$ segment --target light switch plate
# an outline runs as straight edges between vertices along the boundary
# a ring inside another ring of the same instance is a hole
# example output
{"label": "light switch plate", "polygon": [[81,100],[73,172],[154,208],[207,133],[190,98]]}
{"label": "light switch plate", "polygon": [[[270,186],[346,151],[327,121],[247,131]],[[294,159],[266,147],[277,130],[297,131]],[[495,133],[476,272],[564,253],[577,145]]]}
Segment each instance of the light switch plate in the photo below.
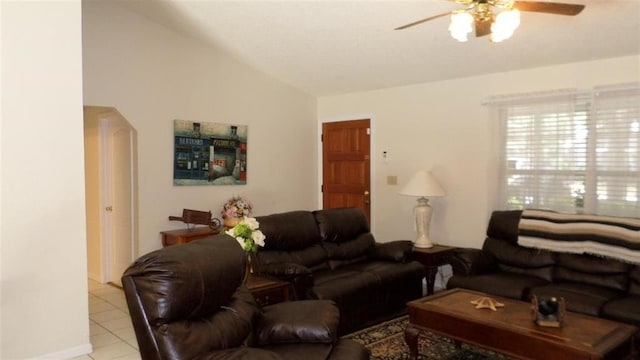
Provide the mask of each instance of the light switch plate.
{"label": "light switch plate", "polygon": [[397,176],[387,176],[387,184],[390,185],[397,185]]}

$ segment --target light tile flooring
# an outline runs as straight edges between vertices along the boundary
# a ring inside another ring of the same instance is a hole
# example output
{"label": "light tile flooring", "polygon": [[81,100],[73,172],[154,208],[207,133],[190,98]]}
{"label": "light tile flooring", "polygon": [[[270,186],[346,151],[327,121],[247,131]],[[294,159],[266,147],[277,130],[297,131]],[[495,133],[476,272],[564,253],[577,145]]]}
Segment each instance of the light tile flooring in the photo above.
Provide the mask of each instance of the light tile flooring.
{"label": "light tile flooring", "polygon": [[119,288],[108,284],[102,284],[89,279],[89,305],[90,339],[93,350],[91,354],[75,358],[74,360],[137,360],[141,359],[127,307],[123,291]]}

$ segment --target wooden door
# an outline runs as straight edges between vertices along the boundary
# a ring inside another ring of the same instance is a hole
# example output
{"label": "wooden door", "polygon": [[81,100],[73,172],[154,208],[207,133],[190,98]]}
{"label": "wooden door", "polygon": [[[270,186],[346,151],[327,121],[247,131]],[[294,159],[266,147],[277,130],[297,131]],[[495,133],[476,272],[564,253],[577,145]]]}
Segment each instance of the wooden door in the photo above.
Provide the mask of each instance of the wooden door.
{"label": "wooden door", "polygon": [[356,207],[362,208],[370,222],[370,201],[371,197],[370,180],[370,119],[324,123],[322,127],[323,175],[322,191],[323,195],[323,208]]}

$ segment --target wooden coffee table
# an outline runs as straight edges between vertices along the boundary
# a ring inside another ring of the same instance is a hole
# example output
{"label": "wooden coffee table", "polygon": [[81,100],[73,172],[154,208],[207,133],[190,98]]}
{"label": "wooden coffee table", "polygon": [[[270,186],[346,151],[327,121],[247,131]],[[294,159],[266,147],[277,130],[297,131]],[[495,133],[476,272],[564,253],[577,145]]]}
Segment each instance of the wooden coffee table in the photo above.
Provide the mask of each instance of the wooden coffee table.
{"label": "wooden coffee table", "polygon": [[[409,324],[405,331],[405,339],[410,349],[410,359],[417,359],[418,351],[418,338],[421,330],[431,331],[451,338],[457,341],[474,345],[521,359],[561,359],[565,360],[582,359],[631,359],[634,353],[634,342],[633,337],[639,329],[634,326],[567,311],[562,328],[540,327],[531,319],[531,303],[502,298],[462,289],[454,289],[408,303],[409,315]],[[485,295],[505,304],[495,312],[489,309],[478,309],[470,302]]]}

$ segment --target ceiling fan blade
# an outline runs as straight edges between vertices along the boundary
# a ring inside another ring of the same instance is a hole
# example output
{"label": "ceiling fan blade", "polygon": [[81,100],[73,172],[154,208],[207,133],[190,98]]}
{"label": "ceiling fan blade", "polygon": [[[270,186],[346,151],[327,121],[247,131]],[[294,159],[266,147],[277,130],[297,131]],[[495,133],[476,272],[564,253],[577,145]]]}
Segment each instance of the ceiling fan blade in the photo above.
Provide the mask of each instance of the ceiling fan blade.
{"label": "ceiling fan blade", "polygon": [[514,6],[517,9],[521,11],[535,12],[562,15],[574,16],[580,13],[585,7],[585,5],[576,4],[572,4],[549,2],[527,1],[515,1]]}
{"label": "ceiling fan blade", "polygon": [[442,17],[447,16],[451,14],[451,12],[446,12],[448,13],[444,13],[436,15],[426,18],[401,26],[393,30],[402,30],[419,24],[432,20]]}

